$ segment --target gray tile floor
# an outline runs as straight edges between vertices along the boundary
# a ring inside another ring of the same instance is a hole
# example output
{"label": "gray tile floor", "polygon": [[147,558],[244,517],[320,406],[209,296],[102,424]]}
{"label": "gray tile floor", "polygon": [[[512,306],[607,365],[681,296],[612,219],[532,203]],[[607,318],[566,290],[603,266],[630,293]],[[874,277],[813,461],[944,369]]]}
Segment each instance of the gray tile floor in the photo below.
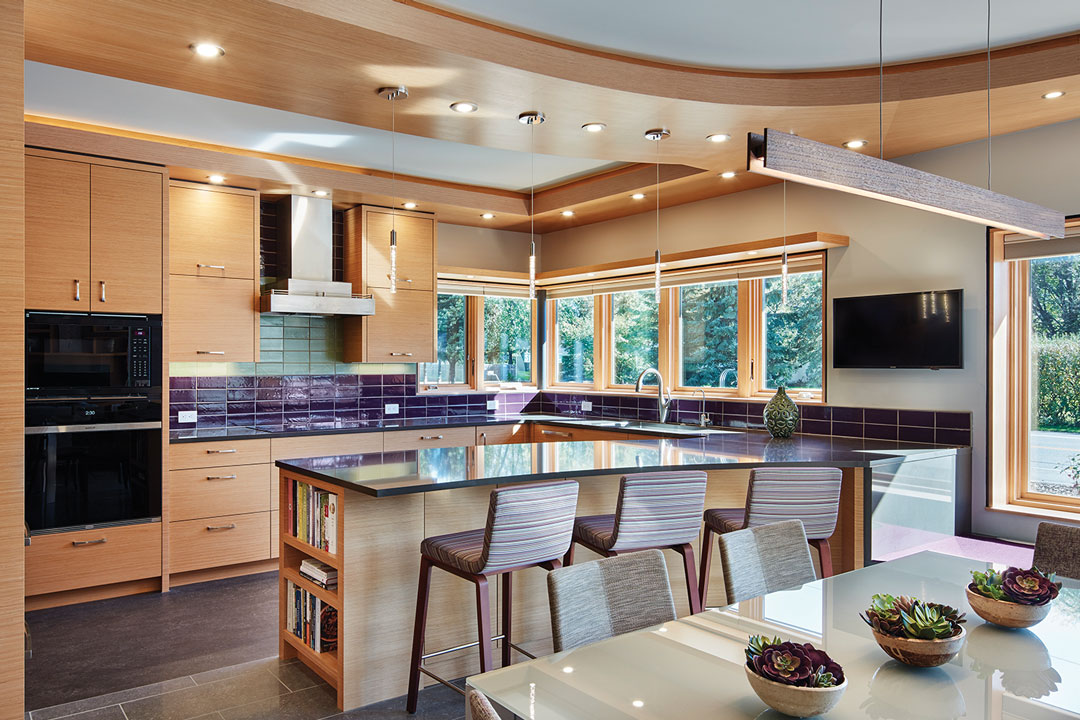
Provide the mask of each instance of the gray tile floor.
{"label": "gray tile floor", "polygon": [[464,716],[465,704],[462,695],[440,685],[427,688],[421,693],[418,712],[410,717],[404,710],[405,698],[396,698],[342,714],[336,708],[334,691],[304,665],[295,660],[281,662],[275,657],[209,671],[33,711],[27,714],[27,720],[215,720],[399,720],[407,718],[418,720],[461,720]]}

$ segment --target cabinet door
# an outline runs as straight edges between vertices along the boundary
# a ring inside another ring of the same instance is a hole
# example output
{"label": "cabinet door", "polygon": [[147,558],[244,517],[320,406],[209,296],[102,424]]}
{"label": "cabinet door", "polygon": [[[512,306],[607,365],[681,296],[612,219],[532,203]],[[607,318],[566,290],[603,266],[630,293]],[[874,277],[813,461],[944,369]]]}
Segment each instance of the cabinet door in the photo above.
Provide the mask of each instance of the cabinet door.
{"label": "cabinet door", "polygon": [[368,209],[365,215],[366,284],[370,288],[388,288],[390,284],[390,232],[396,225],[397,247],[397,289],[433,290],[434,264],[434,218],[398,214],[395,219],[393,212]]}
{"label": "cabinet door", "polygon": [[171,186],[169,194],[169,272],[173,274],[255,279],[255,249],[257,241],[256,199],[252,194],[213,189],[202,189],[185,186]]}
{"label": "cabinet door", "polygon": [[384,288],[371,288],[375,303],[375,314],[363,319],[364,343],[366,347],[365,362],[398,363],[434,362],[436,353],[434,331],[436,294],[432,291],[407,290],[399,289],[395,294]]}
{"label": "cabinet door", "polygon": [[25,305],[27,309],[71,311],[89,311],[92,292],[90,284],[90,164],[33,156],[27,156],[25,168],[25,276]]}
{"label": "cabinet door", "polygon": [[91,310],[95,312],[157,313],[162,313],[163,175],[155,172],[108,166],[92,165],[90,182],[90,238],[92,295]]}
{"label": "cabinet door", "polygon": [[190,276],[170,276],[170,343],[169,358],[171,362],[255,362],[257,350],[258,314],[255,308],[254,281],[228,278],[206,278]]}

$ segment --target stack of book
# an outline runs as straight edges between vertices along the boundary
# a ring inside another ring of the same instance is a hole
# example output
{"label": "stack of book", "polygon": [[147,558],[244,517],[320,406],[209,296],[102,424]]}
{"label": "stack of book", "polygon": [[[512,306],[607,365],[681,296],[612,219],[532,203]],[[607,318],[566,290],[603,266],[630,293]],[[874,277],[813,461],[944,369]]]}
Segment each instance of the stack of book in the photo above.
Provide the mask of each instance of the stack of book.
{"label": "stack of book", "polygon": [[287,628],[314,651],[319,653],[333,651],[337,649],[337,609],[287,580]]}
{"label": "stack of book", "polygon": [[305,558],[301,563],[299,570],[300,575],[306,579],[326,589],[335,589],[337,585],[337,570],[322,562],[311,558]]}
{"label": "stack of book", "polygon": [[288,514],[291,522],[291,534],[307,543],[332,554],[337,552],[337,495],[331,492],[316,489],[310,485],[293,480],[290,485]]}

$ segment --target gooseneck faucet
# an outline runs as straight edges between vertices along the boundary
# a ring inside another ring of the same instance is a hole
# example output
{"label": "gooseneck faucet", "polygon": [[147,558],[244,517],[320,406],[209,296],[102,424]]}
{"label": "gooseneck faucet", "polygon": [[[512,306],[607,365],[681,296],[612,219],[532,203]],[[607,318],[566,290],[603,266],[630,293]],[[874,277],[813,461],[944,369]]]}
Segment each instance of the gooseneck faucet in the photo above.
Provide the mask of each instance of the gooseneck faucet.
{"label": "gooseneck faucet", "polygon": [[[650,375],[655,375],[658,381],[657,404],[658,416],[659,422],[666,423],[669,414],[672,401],[670,393],[665,391],[664,380],[658,369],[650,367],[641,372],[636,383],[636,392],[642,392],[643,384],[645,378]],[[665,400],[665,392],[667,396]]]}

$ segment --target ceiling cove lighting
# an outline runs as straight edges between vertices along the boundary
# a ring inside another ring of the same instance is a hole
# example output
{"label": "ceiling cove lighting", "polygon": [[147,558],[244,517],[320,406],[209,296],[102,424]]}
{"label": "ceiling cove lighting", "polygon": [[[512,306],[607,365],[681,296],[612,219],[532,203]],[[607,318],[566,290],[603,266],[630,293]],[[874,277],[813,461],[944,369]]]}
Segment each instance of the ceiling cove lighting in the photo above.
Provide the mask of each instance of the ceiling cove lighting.
{"label": "ceiling cove lighting", "polygon": [[488,212],[481,214],[482,219],[489,220],[494,218],[496,216],[492,213]]}
{"label": "ceiling cove lighting", "polygon": [[1056,99],[1061,97],[1067,94],[1063,91],[1051,91],[1046,93],[1041,96],[1044,99]]}
{"label": "ceiling cove lighting", "polygon": [[866,140],[858,139],[854,139],[843,143],[843,147],[848,149],[855,150],[860,149],[864,147],[868,144]]}
{"label": "ceiling cove lighting", "polygon": [[452,111],[464,114],[472,113],[478,111],[478,103],[467,101],[458,101],[453,103],[449,106]]}
{"label": "ceiling cove lighting", "polygon": [[536,251],[534,227],[535,166],[535,128],[546,121],[546,117],[541,111],[529,111],[519,114],[518,118],[519,122],[528,126],[530,134],[530,203],[529,207],[530,221],[529,287],[529,300],[536,300]]}
{"label": "ceiling cove lighting", "polygon": [[418,205],[414,202],[410,201],[403,203],[403,207],[410,210],[415,209]]}
{"label": "ceiling cove lighting", "polygon": [[840,148],[767,128],[763,134],[749,133],[747,170],[753,173],[872,198],[1041,238],[1064,237],[1064,213],[979,187],[867,155],[848,152]]}
{"label": "ceiling cove lighting", "polygon": [[727,141],[731,138],[730,134],[724,133],[718,133],[714,134],[711,134],[706,137],[706,140],[712,143],[722,143]]}
{"label": "ceiling cove lighting", "polygon": [[189,44],[189,49],[201,57],[208,58],[215,58],[223,56],[225,52],[223,48],[215,44],[203,42]]}
{"label": "ceiling cove lighting", "polygon": [[597,133],[603,131],[606,127],[606,123],[595,122],[591,122],[585,124],[581,126],[584,131],[591,133]]}
{"label": "ceiling cove lighting", "polygon": [[574,211],[570,210],[565,210],[560,213],[564,217],[573,217],[574,215]]}
{"label": "ceiling cove lighting", "polygon": [[319,197],[325,197],[329,195],[328,191],[324,190],[316,190],[312,192],[314,193],[313,194]]}
{"label": "ceiling cove lighting", "polygon": [[736,171],[724,171],[718,175],[723,179],[733,179],[736,175]]}
{"label": "ceiling cove lighting", "polygon": [[225,176],[218,174],[213,174],[207,177],[210,183],[219,184],[224,183],[226,179]]}
{"label": "ceiling cove lighting", "polygon": [[633,193],[630,197],[635,200],[640,200],[645,199],[646,195],[644,193],[638,192],[637,193]]}
{"label": "ceiling cove lighting", "polygon": [[[377,94],[391,102],[392,114],[391,143],[392,175],[391,189],[392,193],[392,209],[396,204],[396,100],[408,98],[408,90],[404,85],[382,87],[377,90]],[[397,279],[396,275],[397,263],[396,211],[391,213],[392,223],[389,241],[390,268],[389,273],[390,293],[396,295],[397,287]]]}

